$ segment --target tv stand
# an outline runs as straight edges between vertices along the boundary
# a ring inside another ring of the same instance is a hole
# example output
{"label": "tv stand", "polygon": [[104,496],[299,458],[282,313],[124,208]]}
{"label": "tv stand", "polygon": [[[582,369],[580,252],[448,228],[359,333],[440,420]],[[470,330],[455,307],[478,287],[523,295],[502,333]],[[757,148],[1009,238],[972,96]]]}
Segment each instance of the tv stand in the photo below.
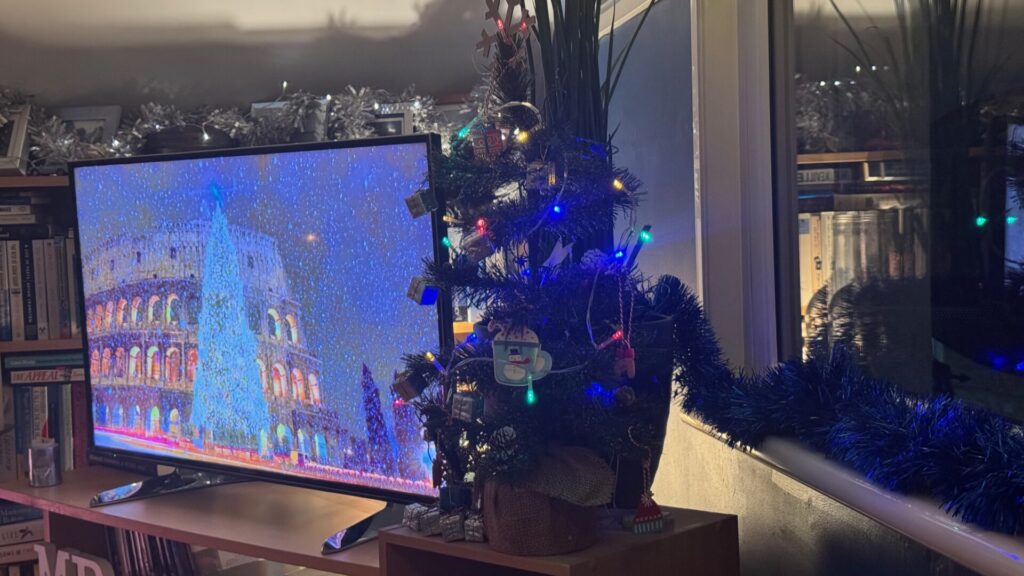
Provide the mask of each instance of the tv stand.
{"label": "tv stand", "polygon": [[401,523],[403,515],[403,506],[393,502],[387,502],[384,508],[378,512],[330,536],[324,540],[320,553],[325,556],[337,553],[354,546],[376,538],[380,529],[384,527],[393,526]]}
{"label": "tv stand", "polygon": [[89,503],[91,507],[95,507],[188,491],[209,487],[248,481],[244,478],[209,472],[175,468],[173,472],[122,485],[111,489],[104,490],[94,495]]}

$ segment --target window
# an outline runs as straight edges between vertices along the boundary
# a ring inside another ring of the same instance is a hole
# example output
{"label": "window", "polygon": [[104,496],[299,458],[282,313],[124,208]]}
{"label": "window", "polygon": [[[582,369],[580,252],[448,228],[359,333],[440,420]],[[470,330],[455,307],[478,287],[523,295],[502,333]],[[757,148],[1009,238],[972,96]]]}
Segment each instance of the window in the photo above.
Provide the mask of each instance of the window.
{"label": "window", "polygon": [[141,264],[142,260],[142,252],[140,251],[136,251],[135,256],[135,260],[136,264]]}
{"label": "window", "polygon": [[964,0],[960,10],[952,0],[901,3],[848,0],[793,0],[795,55],[791,109],[796,128],[795,188],[778,191],[796,198],[800,311],[804,354],[822,355],[841,344],[871,376],[885,378],[921,395],[949,394],[1020,421],[1024,419],[1024,303],[1024,188],[1017,186],[1024,172],[1024,59],[1016,57],[1024,43],[1013,27],[1024,18],[1024,3],[1007,0]]}
{"label": "window", "polygon": [[253,269],[254,267],[254,259],[252,255],[247,255],[247,264],[248,268]]}
{"label": "window", "polygon": [[176,247],[170,247],[169,251],[169,255],[170,259],[174,260],[178,258],[177,257],[178,252]]}

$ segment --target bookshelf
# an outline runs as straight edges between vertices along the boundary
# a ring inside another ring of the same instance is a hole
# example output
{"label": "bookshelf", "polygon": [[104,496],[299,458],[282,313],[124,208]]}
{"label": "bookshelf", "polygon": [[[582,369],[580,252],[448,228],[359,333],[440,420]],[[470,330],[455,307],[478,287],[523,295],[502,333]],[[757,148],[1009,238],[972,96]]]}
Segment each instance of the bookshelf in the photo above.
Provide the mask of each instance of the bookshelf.
{"label": "bookshelf", "polygon": [[65,188],[69,186],[69,178],[65,176],[6,176],[0,178],[0,189],[19,188],[30,188],[34,189],[43,188]]}
{"label": "bookshelf", "polygon": [[40,352],[61,351],[74,350],[83,348],[83,341],[76,339],[42,340],[10,341],[0,341],[0,355],[15,353]]}

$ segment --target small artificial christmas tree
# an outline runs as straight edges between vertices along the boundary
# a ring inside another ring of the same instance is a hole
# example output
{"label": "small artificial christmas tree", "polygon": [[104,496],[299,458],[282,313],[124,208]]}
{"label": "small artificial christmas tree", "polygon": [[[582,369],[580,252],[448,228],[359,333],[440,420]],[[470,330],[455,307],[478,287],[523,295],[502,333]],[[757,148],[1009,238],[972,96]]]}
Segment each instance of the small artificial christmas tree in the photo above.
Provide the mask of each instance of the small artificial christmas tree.
{"label": "small artificial christmas tree", "polygon": [[[650,227],[637,228],[633,217],[641,182],[613,161],[606,111],[629,47],[610,62],[602,80],[598,62],[598,1],[569,2],[566,15],[560,5],[538,4],[536,19],[521,2],[487,1],[487,17],[497,28],[477,45],[493,58],[484,83],[475,93],[476,117],[453,137],[450,154],[434,158],[434,186],[447,202],[445,218],[458,241],[445,237],[446,257],[426,263],[423,281],[484,312],[468,340],[453,349],[410,354],[395,390],[408,396],[423,390],[413,401],[437,450],[434,480],[449,490],[469,482],[523,486],[584,507],[608,503],[613,497],[632,506],[650,501],[650,484],[663,441],[672,394],[674,324],[684,288],[670,276],[651,284],[635,268],[640,250],[653,239]],[[544,75],[534,73],[532,33],[537,37]],[[542,104],[537,99],[533,78],[542,76],[547,96]],[[622,235],[613,242],[611,231],[618,216]],[[633,469],[635,480],[622,478],[626,469]]]}

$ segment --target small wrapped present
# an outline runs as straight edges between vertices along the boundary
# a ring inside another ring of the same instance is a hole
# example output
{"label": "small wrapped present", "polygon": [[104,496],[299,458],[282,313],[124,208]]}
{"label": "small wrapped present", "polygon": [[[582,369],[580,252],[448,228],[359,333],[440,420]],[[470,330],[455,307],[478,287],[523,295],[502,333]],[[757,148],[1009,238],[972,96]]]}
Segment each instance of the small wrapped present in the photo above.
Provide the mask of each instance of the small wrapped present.
{"label": "small wrapped present", "polygon": [[464,514],[461,510],[447,513],[441,516],[440,520],[442,537],[447,542],[459,541],[465,539],[464,520]]}
{"label": "small wrapped present", "polygon": [[405,202],[409,211],[413,218],[418,218],[437,209],[439,205],[436,197],[432,190],[428,189],[421,189],[405,199]]}
{"label": "small wrapped present", "polygon": [[402,524],[403,526],[415,531],[419,532],[421,528],[420,521],[422,517],[429,509],[425,505],[414,503],[406,506],[404,510]]}
{"label": "small wrapped present", "polygon": [[431,306],[435,304],[440,293],[440,289],[436,286],[430,284],[426,278],[416,276],[413,278],[407,291],[407,296],[418,304],[426,306]]}
{"label": "small wrapped present", "polygon": [[484,408],[484,398],[478,394],[468,393],[456,393],[453,397],[451,414],[453,418],[465,422],[472,422],[483,416]]}
{"label": "small wrapped present", "polygon": [[416,398],[428,387],[428,383],[422,374],[418,374],[408,371],[404,371],[396,375],[392,387],[396,394],[407,402]]}
{"label": "small wrapped present", "polygon": [[466,542],[486,542],[486,537],[484,527],[483,515],[479,512],[468,512],[463,523]]}
{"label": "small wrapped present", "polygon": [[464,237],[461,244],[461,248],[465,256],[473,263],[477,263],[494,254],[495,249],[486,230],[477,229]]}
{"label": "small wrapped present", "polygon": [[441,534],[441,513],[439,509],[435,507],[431,507],[428,511],[421,516],[420,521],[420,532],[426,536],[435,536]]}

